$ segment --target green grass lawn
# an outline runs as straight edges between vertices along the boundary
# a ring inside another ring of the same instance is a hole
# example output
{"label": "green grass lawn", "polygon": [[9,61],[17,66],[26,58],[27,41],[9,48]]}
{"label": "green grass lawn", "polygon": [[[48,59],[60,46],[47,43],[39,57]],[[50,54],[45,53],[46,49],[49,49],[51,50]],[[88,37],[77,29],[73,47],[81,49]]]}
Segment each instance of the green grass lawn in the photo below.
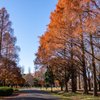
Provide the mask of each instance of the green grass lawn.
{"label": "green grass lawn", "polygon": [[69,92],[66,92],[58,90],[53,90],[53,91],[52,93],[50,89],[47,90],[43,89],[41,90],[45,92],[46,92],[55,96],[64,100],[100,100],[100,95],[98,92],[98,96],[94,97],[93,98],[93,93],[92,92],[94,91],[89,91],[89,94],[87,95],[84,94],[83,96],[82,91],[83,90],[79,90],[75,92],[77,93],[72,93],[69,89]]}
{"label": "green grass lawn", "polygon": [[19,91],[19,89],[17,88],[13,88],[13,91]]}

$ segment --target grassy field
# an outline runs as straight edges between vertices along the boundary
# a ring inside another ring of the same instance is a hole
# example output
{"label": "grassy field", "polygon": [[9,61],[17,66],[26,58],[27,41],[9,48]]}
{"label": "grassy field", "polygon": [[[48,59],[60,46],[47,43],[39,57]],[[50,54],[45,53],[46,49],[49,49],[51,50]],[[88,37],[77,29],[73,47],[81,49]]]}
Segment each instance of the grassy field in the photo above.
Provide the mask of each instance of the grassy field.
{"label": "grassy field", "polygon": [[89,91],[89,94],[87,95],[84,94],[83,96],[82,92],[84,91],[80,90],[76,91],[76,93],[72,93],[70,89],[69,92],[60,91],[60,88],[53,88],[53,92],[51,94],[51,91],[49,87],[48,90],[44,89],[40,89],[43,91],[55,96],[64,100],[100,100],[100,92],[98,92],[98,96],[94,97],[93,96],[93,91]]}

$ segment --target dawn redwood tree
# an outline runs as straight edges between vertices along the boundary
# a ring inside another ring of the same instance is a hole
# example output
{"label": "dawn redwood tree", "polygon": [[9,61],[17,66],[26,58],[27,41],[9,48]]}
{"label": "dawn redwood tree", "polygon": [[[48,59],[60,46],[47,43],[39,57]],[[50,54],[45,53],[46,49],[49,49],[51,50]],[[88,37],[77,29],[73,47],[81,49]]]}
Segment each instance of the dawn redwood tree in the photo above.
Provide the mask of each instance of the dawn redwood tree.
{"label": "dawn redwood tree", "polygon": [[[91,51],[92,55],[92,59],[93,73],[93,95],[96,96],[97,96],[97,89],[96,76],[96,68],[94,56],[95,55],[94,51],[94,47],[93,43],[94,45],[93,40],[93,32],[90,31],[90,26],[87,27],[89,27],[89,31],[90,43]],[[90,8],[91,10],[90,5],[91,7],[90,2],[87,2],[88,12],[88,20],[90,20],[94,18],[95,22],[96,22],[97,17],[96,19],[95,16],[94,16],[89,12]],[[95,24],[94,23],[94,25],[95,25]],[[91,26],[92,26],[92,25],[91,24]],[[98,26],[97,25],[97,27],[98,27]]]}
{"label": "dawn redwood tree", "polygon": [[3,7],[0,11],[0,56],[3,54],[1,54],[3,49],[2,45],[4,44],[2,44],[3,40],[3,36],[7,33],[8,33],[12,34],[12,30],[13,31],[11,27],[11,22],[9,20],[9,14],[8,14],[6,9],[4,8]]}
{"label": "dawn redwood tree", "polygon": [[[50,20],[50,24],[48,26],[47,30],[44,35],[43,34],[40,38],[40,44],[37,55],[36,56],[35,64],[43,65],[44,66],[48,65],[48,64],[52,58],[60,57],[63,58],[62,64],[65,69],[65,74],[67,70],[68,70],[67,65],[69,61],[69,65],[68,67],[70,67],[72,75],[72,92],[75,92],[75,88],[74,85],[75,81],[74,73],[72,72],[76,72],[72,69],[75,69],[78,75],[82,74],[83,77],[84,87],[83,93],[86,94],[88,93],[87,86],[87,73],[86,75],[87,70],[87,66],[86,64],[88,59],[89,63],[89,65],[92,61],[93,73],[92,73],[94,76],[94,96],[95,96],[97,91],[96,88],[95,61],[96,60],[100,61],[97,56],[95,56],[96,49],[99,48],[100,50],[100,45],[98,45],[99,40],[98,43],[94,37],[100,38],[99,37],[99,33],[98,29],[100,25],[99,24],[100,16],[99,12],[100,10],[98,0],[59,0],[57,5],[56,6],[56,10],[53,11],[55,12],[51,12]],[[90,7],[88,10],[88,6],[87,3],[90,2]],[[92,60],[87,57],[88,55],[92,57]],[[91,18],[88,17],[89,14],[90,12]],[[53,67],[55,71],[55,67],[53,65]],[[62,68],[62,66],[57,67],[60,68]],[[93,47],[95,46],[96,48]],[[65,76],[66,78],[66,73]],[[92,39],[91,37],[92,35]]]}
{"label": "dawn redwood tree", "polygon": [[[12,27],[11,29],[11,24],[12,24],[10,20],[9,22],[9,14],[8,14],[6,9],[4,8],[3,7],[0,11],[0,59],[1,67],[0,65],[1,72],[0,76],[1,78],[3,74],[7,73],[8,75],[8,76],[16,70],[16,68],[20,70],[17,65],[18,61],[18,53],[20,50],[20,49],[17,45],[16,47],[16,42],[17,40],[15,36],[14,35]],[[5,86],[5,77],[3,83]],[[9,80],[7,81],[10,81],[10,78],[8,78]],[[20,71],[19,74],[20,75]],[[20,77],[22,76],[18,76]]]}
{"label": "dawn redwood tree", "polygon": [[[53,71],[53,73],[55,75],[55,78],[60,81],[59,82],[61,86],[61,92],[63,90],[64,83],[65,83],[65,86],[69,80],[69,77],[70,77],[70,67],[68,66],[66,67],[67,70],[66,73],[65,73],[65,68],[64,65],[66,64],[64,63],[64,59],[60,57],[53,58],[50,60],[50,65],[52,66],[49,69]],[[65,91],[67,90],[68,93],[67,85]],[[65,78],[66,78],[66,81],[68,81],[65,83]],[[66,65],[67,65],[67,62]],[[65,75],[65,74],[67,74]]]}
{"label": "dawn redwood tree", "polygon": [[[80,3],[84,5],[84,7],[81,7],[81,11],[82,13],[79,14],[82,16],[81,19],[82,22],[79,29],[78,27],[77,30],[81,29],[85,30],[81,32],[82,34],[81,35],[81,39],[82,45],[81,43],[83,54],[83,58],[82,56],[83,60],[83,64],[84,72],[83,70],[84,75],[83,73],[84,79],[85,84],[84,82],[85,85],[83,86],[87,87],[85,79],[86,75],[85,72],[86,74],[86,67],[84,67],[85,65],[85,51],[87,54],[87,52],[84,45],[85,42],[83,41],[85,40],[84,35],[85,37],[84,33],[87,31],[89,32],[86,32],[90,34],[90,36],[93,36],[89,33],[93,32],[92,33],[96,30],[98,26],[97,27],[98,24],[97,23],[99,22],[98,18],[100,18],[99,15],[99,13],[95,11],[96,10],[92,8],[95,8],[94,5],[99,9],[97,6],[99,5],[97,3],[99,2],[97,0],[80,0],[82,1],[78,0],[79,1],[75,1],[74,4],[76,5],[80,5]],[[97,95],[96,91],[97,93],[96,86],[96,78],[95,71],[95,67],[94,56],[95,58],[94,54],[93,45],[97,46],[98,45],[94,44],[92,38],[90,38],[91,50],[93,52],[90,53],[92,57],[92,63],[94,70],[93,68],[94,80],[94,92],[95,90],[94,95],[95,96]],[[89,12],[91,13],[90,17],[91,15],[91,19],[88,18],[86,14],[88,12]],[[91,5],[91,9],[88,9],[88,2],[90,1],[91,2],[90,7]],[[87,93],[86,87],[84,92]],[[91,29],[93,31],[90,31]],[[89,39],[88,37],[87,41]],[[96,16],[96,21],[95,19]],[[81,27],[82,24],[82,29]],[[82,14],[83,13],[83,16]],[[90,27],[90,30],[89,29]]]}
{"label": "dawn redwood tree", "polygon": [[0,11],[0,55],[4,58],[17,61],[18,59],[18,54],[17,54],[19,50],[19,47],[15,45],[17,40],[13,33],[13,29],[11,27],[11,22],[9,20],[9,14],[8,14],[6,9],[4,8],[3,7]]}

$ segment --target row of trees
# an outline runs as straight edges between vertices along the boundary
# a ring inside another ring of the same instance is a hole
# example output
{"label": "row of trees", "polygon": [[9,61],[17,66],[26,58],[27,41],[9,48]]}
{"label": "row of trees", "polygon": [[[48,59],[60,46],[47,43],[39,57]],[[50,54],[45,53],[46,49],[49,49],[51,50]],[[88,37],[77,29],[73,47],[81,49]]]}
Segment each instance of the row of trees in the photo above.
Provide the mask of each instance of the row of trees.
{"label": "row of trees", "polygon": [[72,92],[76,92],[76,78],[80,79],[80,74],[83,78],[84,86],[83,94],[88,94],[88,85],[90,90],[91,89],[90,84],[91,78],[93,81],[93,95],[96,96],[97,94],[97,83],[96,72],[100,73],[99,72],[100,62],[99,54],[100,56],[100,7],[100,1],[98,0],[59,0],[55,10],[51,13],[50,20],[50,24],[48,24],[48,26],[47,30],[43,35],[39,37],[40,39],[40,45],[37,53],[36,54],[35,64],[40,67],[42,68],[46,67],[45,68],[49,65],[54,74],[59,81],[62,85],[60,86],[63,86],[63,81],[65,84],[65,91],[68,91],[67,84],[69,77],[71,78],[72,86]]}
{"label": "row of trees", "polygon": [[21,75],[20,68],[18,66],[19,57],[18,59],[18,53],[20,50],[20,49],[17,45],[16,47],[16,42],[17,40],[15,36],[14,35],[13,29],[11,27],[12,24],[10,20],[9,22],[9,14],[8,14],[6,9],[4,8],[3,7],[0,11],[0,84],[5,86],[6,85],[21,84],[25,81],[24,80]]}

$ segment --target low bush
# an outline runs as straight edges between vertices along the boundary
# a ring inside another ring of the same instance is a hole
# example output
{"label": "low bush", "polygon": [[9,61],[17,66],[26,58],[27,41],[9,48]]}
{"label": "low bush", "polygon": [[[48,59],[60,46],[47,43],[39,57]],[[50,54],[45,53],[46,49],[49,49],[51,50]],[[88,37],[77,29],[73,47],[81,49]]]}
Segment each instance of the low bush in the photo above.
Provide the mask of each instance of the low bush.
{"label": "low bush", "polygon": [[9,87],[0,87],[0,96],[8,96],[12,94],[13,92],[13,88]]}

